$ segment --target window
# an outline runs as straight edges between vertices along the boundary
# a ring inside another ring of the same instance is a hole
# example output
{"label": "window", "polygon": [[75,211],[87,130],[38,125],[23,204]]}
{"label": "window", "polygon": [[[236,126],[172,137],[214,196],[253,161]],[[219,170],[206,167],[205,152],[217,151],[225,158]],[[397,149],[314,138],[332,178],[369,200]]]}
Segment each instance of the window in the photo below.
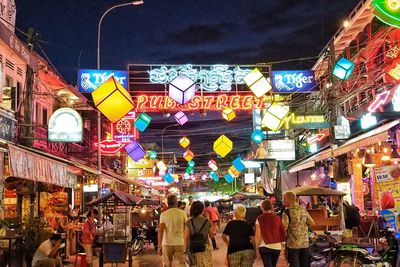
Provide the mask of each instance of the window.
{"label": "window", "polygon": [[47,120],[48,122],[47,115],[48,117],[47,112],[47,108],[43,107],[42,112],[42,125],[47,126]]}
{"label": "window", "polygon": [[15,88],[13,91],[12,87],[13,83],[12,78],[6,75],[6,81],[4,87],[2,87],[2,95],[1,107],[5,109],[12,110],[16,110],[14,109],[13,108],[13,103],[12,105],[13,99],[15,102]]}
{"label": "window", "polygon": [[40,103],[36,102],[35,107],[35,122],[39,124],[42,122],[40,122],[41,116],[41,107]]}

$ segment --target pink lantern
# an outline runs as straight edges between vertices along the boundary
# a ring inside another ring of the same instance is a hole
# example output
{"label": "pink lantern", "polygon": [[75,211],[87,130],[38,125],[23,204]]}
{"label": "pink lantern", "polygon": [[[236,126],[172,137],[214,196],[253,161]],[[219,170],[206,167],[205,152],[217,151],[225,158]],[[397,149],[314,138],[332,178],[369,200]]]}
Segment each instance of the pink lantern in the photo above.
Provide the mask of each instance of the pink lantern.
{"label": "pink lantern", "polygon": [[184,112],[181,111],[177,112],[174,116],[175,120],[181,125],[184,125],[188,120],[188,118]]}
{"label": "pink lantern", "polygon": [[214,172],[218,170],[218,168],[216,162],[214,160],[210,160],[208,163],[208,167],[214,171]]}
{"label": "pink lantern", "polygon": [[185,104],[193,98],[195,94],[196,85],[195,81],[192,80],[185,75],[182,74],[178,76],[169,84],[169,97],[173,99],[180,104]]}

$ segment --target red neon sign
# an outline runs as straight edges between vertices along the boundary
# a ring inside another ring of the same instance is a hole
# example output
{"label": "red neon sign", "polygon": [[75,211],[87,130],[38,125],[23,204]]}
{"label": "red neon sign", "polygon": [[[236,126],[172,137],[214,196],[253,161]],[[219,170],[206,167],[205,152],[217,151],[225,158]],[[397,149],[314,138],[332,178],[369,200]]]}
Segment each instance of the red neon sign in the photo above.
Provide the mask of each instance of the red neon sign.
{"label": "red neon sign", "polygon": [[390,93],[388,90],[377,95],[373,102],[369,105],[368,110],[370,112],[374,112],[380,107],[385,104],[390,94]]}
{"label": "red neon sign", "polygon": [[113,139],[114,140],[119,142],[123,144],[128,144],[135,140],[139,139],[139,134],[137,129],[133,126],[134,121],[136,118],[136,114],[133,110],[121,119],[115,123],[111,123],[111,135]]}
{"label": "red neon sign", "polygon": [[[118,152],[123,146],[124,148],[124,144],[114,140],[104,140],[100,142],[100,145],[101,153],[106,154],[114,154]],[[96,148],[98,145],[97,141],[94,145]]]}
{"label": "red neon sign", "polygon": [[274,101],[284,102],[292,100],[290,95],[278,95],[276,94],[272,96],[268,95],[258,98],[253,95],[226,95],[205,95],[204,96],[196,95],[185,105],[181,105],[169,97],[164,95],[140,95],[135,98],[135,105],[138,110],[197,110],[201,109],[212,110],[221,110],[227,107],[234,109],[247,110],[258,109],[262,109],[266,107],[265,103],[270,103]]}
{"label": "red neon sign", "polygon": [[311,144],[322,141],[322,140],[328,136],[329,136],[329,130],[325,129],[326,130],[323,130],[316,134],[308,138],[307,137],[307,141],[310,145]]}
{"label": "red neon sign", "polygon": [[400,81],[400,59],[395,61],[392,64],[385,68],[386,73],[395,80],[398,81]]}

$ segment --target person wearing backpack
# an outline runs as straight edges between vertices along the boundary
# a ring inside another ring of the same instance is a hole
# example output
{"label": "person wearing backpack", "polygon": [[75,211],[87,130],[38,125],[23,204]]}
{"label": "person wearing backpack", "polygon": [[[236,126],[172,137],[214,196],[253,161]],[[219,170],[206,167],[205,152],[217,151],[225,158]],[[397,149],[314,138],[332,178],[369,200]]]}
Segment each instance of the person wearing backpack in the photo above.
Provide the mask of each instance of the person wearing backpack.
{"label": "person wearing backpack", "polygon": [[214,236],[211,225],[211,223],[208,219],[201,216],[204,210],[204,206],[202,202],[198,201],[194,201],[191,206],[190,213],[191,218],[186,222],[185,233],[185,241],[186,251],[189,256],[189,265],[197,267],[212,267],[212,259],[211,246],[208,237],[213,238]]}
{"label": "person wearing backpack", "polygon": [[257,257],[260,256],[263,262],[264,267],[276,267],[282,247],[282,243],[286,241],[286,230],[284,225],[279,216],[275,215],[273,211],[273,205],[271,199],[266,199],[261,203],[261,207],[263,214],[258,217],[255,224],[256,228],[255,237],[256,249],[259,248],[256,252]]}
{"label": "person wearing backpack", "polygon": [[236,219],[230,221],[226,226],[223,232],[223,237],[224,242],[228,244],[228,267],[249,267],[253,266],[254,258],[255,260],[254,241],[254,232],[253,228],[249,223],[245,221],[246,212],[246,208],[242,205],[238,205],[234,212],[234,218]]}

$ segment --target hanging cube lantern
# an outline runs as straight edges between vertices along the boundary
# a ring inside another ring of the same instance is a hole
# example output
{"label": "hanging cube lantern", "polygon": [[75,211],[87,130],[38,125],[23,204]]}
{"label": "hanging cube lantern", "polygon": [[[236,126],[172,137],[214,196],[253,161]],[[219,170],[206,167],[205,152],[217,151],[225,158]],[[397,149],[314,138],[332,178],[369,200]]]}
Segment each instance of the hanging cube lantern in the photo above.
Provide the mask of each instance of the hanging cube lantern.
{"label": "hanging cube lantern", "polygon": [[230,107],[226,107],[222,112],[222,115],[225,120],[229,121],[233,120],[236,116],[235,111],[231,108]]}
{"label": "hanging cube lantern", "polygon": [[214,171],[214,172],[218,170],[218,168],[216,162],[214,160],[210,160],[208,163],[208,167]]}
{"label": "hanging cube lantern", "polygon": [[186,172],[183,174],[183,179],[187,180],[190,179],[190,174]]}
{"label": "hanging cube lantern", "polygon": [[266,110],[261,122],[262,126],[269,128],[270,130],[275,132],[279,130],[283,124],[285,119],[289,114],[289,109],[287,106],[283,106],[276,103],[274,103]]}
{"label": "hanging cube lantern", "polygon": [[258,68],[255,68],[248,74],[242,79],[245,83],[255,95],[258,99],[264,95],[272,89],[272,87],[270,83],[267,78],[264,77],[264,76]]}
{"label": "hanging cube lantern", "polygon": [[179,141],[180,145],[184,148],[188,147],[190,144],[190,140],[186,137],[182,137]]}
{"label": "hanging cube lantern", "polygon": [[257,144],[260,144],[265,137],[264,133],[263,132],[263,131],[256,129],[256,131],[255,129],[251,135],[251,139]]}
{"label": "hanging cube lantern", "polygon": [[149,157],[154,160],[155,159],[157,158],[157,153],[153,150],[149,152]]}
{"label": "hanging cube lantern", "polygon": [[134,103],[128,91],[112,76],[108,79],[95,90],[91,94],[95,105],[98,110],[112,122],[114,123],[118,121],[130,111],[134,108]]}
{"label": "hanging cube lantern", "polygon": [[168,172],[169,173],[166,173],[163,177],[165,181],[169,184],[173,182],[174,180],[173,176]]}
{"label": "hanging cube lantern", "polygon": [[134,124],[135,128],[142,132],[147,128],[150,123],[152,119],[150,116],[145,113],[141,113],[135,121]]}
{"label": "hanging cube lantern", "polygon": [[243,171],[246,168],[243,161],[239,158],[236,158],[232,163],[236,170],[238,170],[239,172]]}
{"label": "hanging cube lantern", "polygon": [[233,147],[233,143],[229,138],[224,135],[222,135],[214,142],[213,147],[214,151],[220,156],[223,158],[224,157],[231,151]]}
{"label": "hanging cube lantern", "polygon": [[167,169],[167,167],[163,161],[159,161],[156,163],[156,167],[161,171],[166,171]]}
{"label": "hanging cube lantern", "polygon": [[343,57],[337,61],[334,67],[333,74],[333,75],[342,80],[345,80],[351,75],[355,65],[354,64],[353,62]]}
{"label": "hanging cube lantern", "polygon": [[219,178],[217,174],[213,171],[212,170],[209,174],[212,179],[216,182],[220,181],[219,180]]}
{"label": "hanging cube lantern", "polygon": [[188,121],[188,117],[187,116],[183,111],[181,111],[177,112],[174,116],[175,120],[181,125],[183,125]]}
{"label": "hanging cube lantern", "polygon": [[169,97],[173,99],[180,104],[185,104],[193,98],[195,94],[196,85],[195,81],[192,80],[185,75],[181,74],[171,81],[169,85]]}
{"label": "hanging cube lantern", "polygon": [[189,149],[187,149],[183,154],[184,159],[189,162],[190,161],[194,158],[194,153]]}
{"label": "hanging cube lantern", "polygon": [[186,168],[185,173],[192,174],[194,173],[194,171],[193,167],[190,167],[190,166]]}
{"label": "hanging cube lantern", "polygon": [[230,174],[234,177],[238,177],[240,174],[240,173],[234,166],[230,166],[229,170],[228,168],[228,173]]}
{"label": "hanging cube lantern", "polygon": [[143,149],[137,141],[133,141],[125,147],[125,149],[129,156],[136,162],[145,156],[146,154],[145,150]]}
{"label": "hanging cube lantern", "polygon": [[228,172],[224,177],[227,182],[229,183],[233,182],[234,177],[230,174]]}
{"label": "hanging cube lantern", "polygon": [[195,166],[195,162],[191,160],[191,161],[188,162],[188,166],[193,168]]}

